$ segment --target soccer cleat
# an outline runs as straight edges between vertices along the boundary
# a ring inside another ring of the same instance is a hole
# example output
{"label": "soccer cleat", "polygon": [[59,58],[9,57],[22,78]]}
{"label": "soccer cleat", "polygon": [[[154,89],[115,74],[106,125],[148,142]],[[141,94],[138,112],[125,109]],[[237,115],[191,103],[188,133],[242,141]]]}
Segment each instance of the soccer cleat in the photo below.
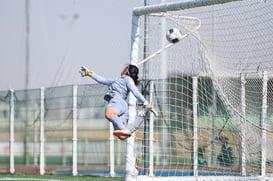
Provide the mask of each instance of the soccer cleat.
{"label": "soccer cleat", "polygon": [[130,131],[126,129],[127,130],[115,130],[113,133],[113,135],[118,136],[116,137],[123,136],[130,137],[131,136],[131,132]]}

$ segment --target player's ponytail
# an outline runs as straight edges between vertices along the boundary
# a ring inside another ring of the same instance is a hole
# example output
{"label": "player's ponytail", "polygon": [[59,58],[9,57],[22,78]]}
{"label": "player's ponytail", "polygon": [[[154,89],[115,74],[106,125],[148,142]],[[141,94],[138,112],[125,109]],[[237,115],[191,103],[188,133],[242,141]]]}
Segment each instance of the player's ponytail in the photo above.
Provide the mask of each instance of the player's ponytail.
{"label": "player's ponytail", "polygon": [[128,74],[134,81],[135,85],[138,85],[139,83],[138,77],[139,78],[138,76],[139,70],[137,66],[131,64],[129,65],[128,66]]}

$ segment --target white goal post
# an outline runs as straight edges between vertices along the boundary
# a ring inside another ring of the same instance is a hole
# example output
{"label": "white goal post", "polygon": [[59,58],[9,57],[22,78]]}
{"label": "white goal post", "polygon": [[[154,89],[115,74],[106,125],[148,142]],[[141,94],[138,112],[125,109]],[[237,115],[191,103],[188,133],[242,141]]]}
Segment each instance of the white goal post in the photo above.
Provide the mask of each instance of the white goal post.
{"label": "white goal post", "polygon": [[[270,149],[270,146],[265,146],[266,137],[272,137],[273,132],[267,120],[268,111],[267,92],[272,74],[270,63],[270,53],[258,48],[262,45],[256,45],[247,33],[254,23],[267,21],[262,26],[272,25],[266,13],[272,10],[273,6],[270,1],[267,5],[258,3],[268,3],[257,0],[244,1],[232,0],[195,0],[193,1],[179,1],[134,8],[132,15],[131,54],[130,63],[139,66],[144,84],[142,90],[159,112],[158,118],[152,115],[144,121],[149,121],[149,128],[137,132],[127,139],[126,162],[126,180],[210,180],[214,178],[233,180],[244,180],[262,178],[268,178],[267,166],[266,159],[271,159],[272,155],[266,155],[266,150]],[[165,34],[168,29],[176,26],[183,31],[183,39],[176,44],[170,44],[166,41]],[[129,123],[134,120],[138,110],[136,99],[130,94],[129,99]],[[256,9],[255,4],[264,8],[265,12],[263,18],[252,20],[244,7],[248,6],[258,16],[261,10]],[[223,152],[232,147],[233,154],[231,160],[227,161]],[[262,32],[256,31],[251,32],[257,39],[264,34],[269,35],[272,30]],[[257,41],[269,50],[272,46],[265,39]],[[268,63],[262,63],[254,56],[260,56],[266,59]],[[246,46],[252,51],[253,56],[247,56]],[[234,15],[239,12],[246,20],[240,20],[239,15]],[[151,18],[148,23],[144,21],[144,16]],[[149,52],[141,52],[145,49],[147,45]],[[144,25],[149,27],[144,30]],[[247,58],[249,63],[244,62]],[[237,26],[247,26],[242,28]]]}

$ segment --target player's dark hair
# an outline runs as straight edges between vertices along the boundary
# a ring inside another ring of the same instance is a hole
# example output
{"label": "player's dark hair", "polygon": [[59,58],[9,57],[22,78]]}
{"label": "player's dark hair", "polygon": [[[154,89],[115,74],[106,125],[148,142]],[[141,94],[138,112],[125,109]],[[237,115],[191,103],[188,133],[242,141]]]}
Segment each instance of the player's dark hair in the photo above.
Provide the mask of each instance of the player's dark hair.
{"label": "player's dark hair", "polygon": [[139,70],[137,66],[131,64],[129,65],[128,66],[128,74],[134,81],[135,85],[138,85],[139,83],[138,77],[139,78],[138,76]]}

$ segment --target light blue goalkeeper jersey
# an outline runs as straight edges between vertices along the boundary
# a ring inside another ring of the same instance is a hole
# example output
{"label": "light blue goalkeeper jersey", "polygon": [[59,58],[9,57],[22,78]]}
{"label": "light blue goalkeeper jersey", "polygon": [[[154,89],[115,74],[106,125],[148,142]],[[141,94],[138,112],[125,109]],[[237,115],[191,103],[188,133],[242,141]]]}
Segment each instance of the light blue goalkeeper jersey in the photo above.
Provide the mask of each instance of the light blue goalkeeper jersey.
{"label": "light blue goalkeeper jersey", "polygon": [[112,97],[118,96],[126,100],[130,91],[131,91],[136,98],[141,102],[144,103],[146,100],[142,94],[140,93],[133,80],[130,76],[126,75],[123,75],[116,79],[107,79],[94,73],[93,72],[92,78],[97,82],[101,84],[106,85],[108,86],[108,90],[106,94]]}

